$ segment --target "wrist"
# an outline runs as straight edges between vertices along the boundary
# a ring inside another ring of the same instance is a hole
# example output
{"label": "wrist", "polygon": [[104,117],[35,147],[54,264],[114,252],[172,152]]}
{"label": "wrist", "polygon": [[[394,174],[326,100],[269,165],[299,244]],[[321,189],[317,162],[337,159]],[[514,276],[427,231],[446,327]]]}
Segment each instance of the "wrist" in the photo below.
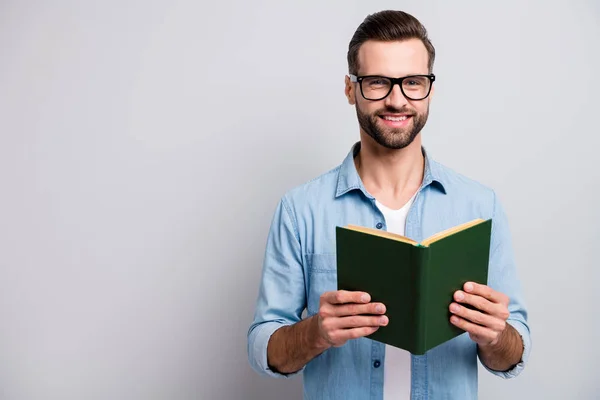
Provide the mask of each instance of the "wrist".
{"label": "wrist", "polygon": [[321,334],[321,331],[319,325],[318,315],[314,315],[312,318],[312,332],[311,337],[310,344],[313,348],[319,352],[325,351],[331,347],[331,346],[327,341]]}
{"label": "wrist", "polygon": [[495,341],[487,344],[479,344],[480,349],[486,352],[492,353],[499,352],[503,351],[507,344],[511,342],[511,336],[513,336],[516,331],[514,329],[511,325],[507,323],[504,329],[498,336]]}
{"label": "wrist", "polygon": [[495,340],[489,343],[480,345],[483,349],[493,351],[499,349],[502,345],[504,338],[504,337],[507,333],[508,328],[509,330],[509,325],[507,324],[505,328],[502,332],[499,333]]}
{"label": "wrist", "polygon": [[524,349],[521,337],[517,330],[508,323],[495,344],[482,345],[478,344],[478,354],[483,364],[490,369],[496,371],[504,372],[508,371],[521,361]]}

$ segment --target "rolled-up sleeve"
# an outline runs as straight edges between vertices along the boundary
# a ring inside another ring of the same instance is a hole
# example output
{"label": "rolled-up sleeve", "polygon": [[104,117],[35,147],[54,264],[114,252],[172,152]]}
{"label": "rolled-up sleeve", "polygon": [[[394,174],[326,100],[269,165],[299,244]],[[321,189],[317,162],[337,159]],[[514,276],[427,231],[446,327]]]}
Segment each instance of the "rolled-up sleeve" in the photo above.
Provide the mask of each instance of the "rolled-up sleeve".
{"label": "rolled-up sleeve", "polygon": [[489,285],[494,289],[508,296],[510,300],[509,307],[510,316],[507,321],[521,336],[523,343],[523,354],[520,362],[507,371],[494,371],[482,363],[485,368],[493,374],[506,379],[516,377],[521,373],[528,361],[531,349],[531,336],[528,321],[528,313],[525,305],[522,287],[518,275],[512,245],[512,241],[507,217],[495,193],[494,195],[494,207],[492,221],[492,230],[490,250],[489,277]]}
{"label": "rolled-up sleeve", "polygon": [[282,378],[294,376],[302,370],[292,374],[280,374],[269,367],[267,360],[267,348],[270,338],[276,330],[284,326],[293,324],[301,320],[306,301],[302,260],[302,253],[297,223],[287,198],[284,196],[277,206],[273,217],[268,235],[254,317],[247,334],[247,345],[249,361],[252,368],[262,375]]}

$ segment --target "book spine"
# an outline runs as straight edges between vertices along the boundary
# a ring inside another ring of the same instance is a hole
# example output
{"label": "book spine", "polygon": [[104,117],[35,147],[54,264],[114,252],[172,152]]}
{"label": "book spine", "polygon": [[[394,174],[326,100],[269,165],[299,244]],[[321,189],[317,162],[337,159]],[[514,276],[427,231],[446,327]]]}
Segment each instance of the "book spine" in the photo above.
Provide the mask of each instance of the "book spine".
{"label": "book spine", "polygon": [[416,314],[415,347],[415,354],[420,355],[425,353],[428,345],[427,341],[428,333],[428,308],[429,266],[429,257],[431,248],[418,245],[414,249],[414,259],[417,277],[416,282],[416,291],[417,291],[415,316]]}

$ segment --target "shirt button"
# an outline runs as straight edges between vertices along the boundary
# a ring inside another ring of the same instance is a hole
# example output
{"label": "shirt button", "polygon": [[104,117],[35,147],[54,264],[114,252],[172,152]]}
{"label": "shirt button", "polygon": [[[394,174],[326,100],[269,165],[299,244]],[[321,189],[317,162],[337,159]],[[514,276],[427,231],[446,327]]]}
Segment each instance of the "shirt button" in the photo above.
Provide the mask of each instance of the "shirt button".
{"label": "shirt button", "polygon": [[378,360],[375,360],[373,364],[374,368],[379,368],[381,364],[382,363]]}
{"label": "shirt button", "polygon": [[376,228],[379,229],[381,229],[383,226],[384,225],[380,222],[376,224]]}

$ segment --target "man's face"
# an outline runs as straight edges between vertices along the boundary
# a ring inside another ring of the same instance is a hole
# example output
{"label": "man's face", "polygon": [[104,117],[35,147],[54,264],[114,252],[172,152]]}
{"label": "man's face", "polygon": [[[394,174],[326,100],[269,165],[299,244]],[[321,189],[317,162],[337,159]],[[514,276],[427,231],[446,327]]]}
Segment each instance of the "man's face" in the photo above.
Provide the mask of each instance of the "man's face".
{"label": "man's face", "polygon": [[[421,131],[428,119],[430,97],[415,101],[406,98],[398,85],[394,85],[392,92],[385,99],[374,101],[365,99],[362,94],[358,83],[351,83],[347,77],[347,84],[346,93],[351,104],[355,105],[360,128],[382,146],[391,149],[400,149],[409,145]],[[416,38],[411,40],[390,42],[368,41],[361,46],[358,55],[359,65],[358,76],[377,75],[395,78],[402,77],[409,75],[428,74],[428,53],[422,42]]]}

